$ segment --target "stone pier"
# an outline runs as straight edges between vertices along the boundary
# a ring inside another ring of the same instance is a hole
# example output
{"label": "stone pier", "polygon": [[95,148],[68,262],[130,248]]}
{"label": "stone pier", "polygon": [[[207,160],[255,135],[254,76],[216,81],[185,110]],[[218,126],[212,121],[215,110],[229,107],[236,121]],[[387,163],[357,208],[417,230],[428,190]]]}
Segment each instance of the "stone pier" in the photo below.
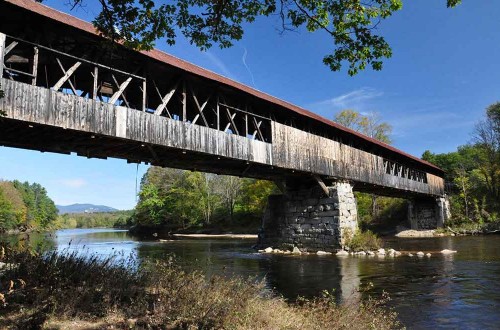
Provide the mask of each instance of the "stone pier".
{"label": "stone pier", "polygon": [[408,219],[411,229],[418,230],[442,228],[451,215],[449,203],[447,196],[434,199],[413,199],[408,202]]}
{"label": "stone pier", "polygon": [[291,190],[282,195],[270,195],[268,205],[263,220],[263,224],[259,239],[259,246],[264,247],[270,246],[274,248],[289,249],[297,247],[302,251],[316,251],[320,250],[332,252],[342,248],[347,235],[352,235],[357,229],[357,207],[351,184],[347,182],[337,182],[328,188],[329,193],[327,197],[323,190],[317,186],[307,189]]}

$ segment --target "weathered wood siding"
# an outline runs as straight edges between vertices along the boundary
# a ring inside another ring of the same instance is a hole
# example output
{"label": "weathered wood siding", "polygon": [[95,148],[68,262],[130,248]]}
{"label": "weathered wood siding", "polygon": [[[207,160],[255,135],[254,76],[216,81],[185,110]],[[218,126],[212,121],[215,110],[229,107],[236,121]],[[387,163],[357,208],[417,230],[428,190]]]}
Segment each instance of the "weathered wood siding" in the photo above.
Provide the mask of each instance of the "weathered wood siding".
{"label": "weathered wood siding", "polygon": [[273,138],[272,148],[273,154],[273,162],[275,166],[346,179],[404,190],[439,196],[444,195],[444,182],[443,178],[427,173],[427,183],[420,182],[397,176],[386,174],[384,167],[384,158],[326,138],[311,134],[289,126],[272,122]]}
{"label": "weathered wood siding", "polygon": [[272,165],[271,150],[271,144],[226,133],[218,130],[154,115],[102,102],[67,94],[6,79],[2,79],[2,88],[5,92],[5,98],[0,100],[0,109],[6,110],[8,118],[42,124],[83,131],[158,145],[248,161],[264,164]]}
{"label": "weathered wood siding", "polygon": [[272,144],[254,140],[202,126],[163,117],[102,102],[67,94],[2,78],[2,86],[6,97],[0,100],[0,109],[6,111],[9,118],[34,123],[93,133],[157,145],[247,161],[316,174],[335,177],[403,190],[438,196],[444,195],[444,183],[443,178],[427,173],[427,183],[385,173],[383,158],[359,149],[282,124],[272,122]]}

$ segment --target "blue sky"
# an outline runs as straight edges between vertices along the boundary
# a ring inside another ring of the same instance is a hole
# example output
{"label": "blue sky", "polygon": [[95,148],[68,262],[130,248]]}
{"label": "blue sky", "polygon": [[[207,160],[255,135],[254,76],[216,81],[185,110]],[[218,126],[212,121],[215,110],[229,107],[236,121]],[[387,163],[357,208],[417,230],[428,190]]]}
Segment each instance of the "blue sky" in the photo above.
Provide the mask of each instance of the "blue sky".
{"label": "blue sky", "polygon": [[[385,62],[383,70],[379,72],[368,70],[350,78],[345,71],[332,73],[322,62],[322,57],[331,51],[332,44],[326,35],[320,33],[294,32],[279,34],[279,18],[262,18],[247,27],[244,38],[229,49],[214,48],[202,53],[184,40],[179,40],[173,48],[159,40],[157,47],[183,59],[330,118],[338,111],[348,108],[364,112],[377,112],[394,127],[392,139],[396,147],[419,157],[426,148],[437,153],[453,151],[459,146],[470,141],[474,125],[483,115],[485,107],[500,99],[500,0],[466,1],[455,9],[446,9],[445,0],[405,0],[403,10],[383,22],[379,29],[393,48],[393,57]],[[136,165],[120,160],[90,160],[81,157],[51,154],[0,147],[0,178],[36,181],[46,187],[50,195],[58,204],[85,203],[103,204],[122,209],[130,209],[135,205]],[[87,0],[87,7],[70,13],[87,20],[97,13],[92,0]],[[47,0],[46,4],[64,11],[70,10],[60,0]],[[144,165],[139,165],[138,181],[148,167]]]}

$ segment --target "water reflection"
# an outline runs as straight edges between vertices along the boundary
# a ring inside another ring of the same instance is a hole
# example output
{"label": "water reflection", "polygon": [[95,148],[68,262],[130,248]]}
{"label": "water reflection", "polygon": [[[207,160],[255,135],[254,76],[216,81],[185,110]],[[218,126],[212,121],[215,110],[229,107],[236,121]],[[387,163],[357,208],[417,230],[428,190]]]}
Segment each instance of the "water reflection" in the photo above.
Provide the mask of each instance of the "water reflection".
{"label": "water reflection", "polygon": [[[137,241],[125,231],[95,230],[60,230],[54,235],[31,235],[13,244],[36,246],[43,248],[93,253],[104,256],[116,254],[124,258],[130,255],[139,263],[146,258],[167,259],[174,255],[183,266],[189,269],[200,269],[208,275],[242,276],[263,279],[269,288],[289,299],[294,299],[298,296],[316,296],[325,290],[334,291],[338,300],[347,303],[355,303],[368,294],[378,296],[385,290],[393,298],[389,304],[395,308],[404,324],[413,329],[443,327],[466,329],[470,328],[493,329],[500,324],[500,281],[500,236],[482,237],[453,237],[425,239],[391,239],[386,241],[387,246],[403,251],[418,251],[431,252],[433,256],[420,258],[404,256],[396,258],[360,257],[339,258],[335,256],[301,256],[256,254],[251,250],[252,240],[182,240],[169,242]],[[436,253],[444,249],[458,250],[458,254],[446,255]],[[367,287],[369,283],[373,284],[372,290],[359,292],[359,288]]]}

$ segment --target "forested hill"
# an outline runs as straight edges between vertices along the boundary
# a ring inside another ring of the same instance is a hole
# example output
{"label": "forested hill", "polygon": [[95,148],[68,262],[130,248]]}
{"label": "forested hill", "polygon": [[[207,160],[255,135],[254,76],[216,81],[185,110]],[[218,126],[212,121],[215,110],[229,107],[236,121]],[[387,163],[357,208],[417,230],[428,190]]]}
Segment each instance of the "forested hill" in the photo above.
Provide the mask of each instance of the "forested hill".
{"label": "forested hill", "polygon": [[57,208],[60,214],[73,213],[99,213],[112,212],[119,211],[116,209],[108,206],[102,205],[86,204],[82,204],[76,203],[78,204],[73,204],[65,206],[60,205],[56,205]]}
{"label": "forested hill", "polygon": [[48,196],[44,187],[37,183],[20,182],[15,180],[13,181],[0,181],[0,231],[4,231],[14,229],[21,229],[36,228],[43,229],[49,227],[57,218],[57,209],[54,203]]}

